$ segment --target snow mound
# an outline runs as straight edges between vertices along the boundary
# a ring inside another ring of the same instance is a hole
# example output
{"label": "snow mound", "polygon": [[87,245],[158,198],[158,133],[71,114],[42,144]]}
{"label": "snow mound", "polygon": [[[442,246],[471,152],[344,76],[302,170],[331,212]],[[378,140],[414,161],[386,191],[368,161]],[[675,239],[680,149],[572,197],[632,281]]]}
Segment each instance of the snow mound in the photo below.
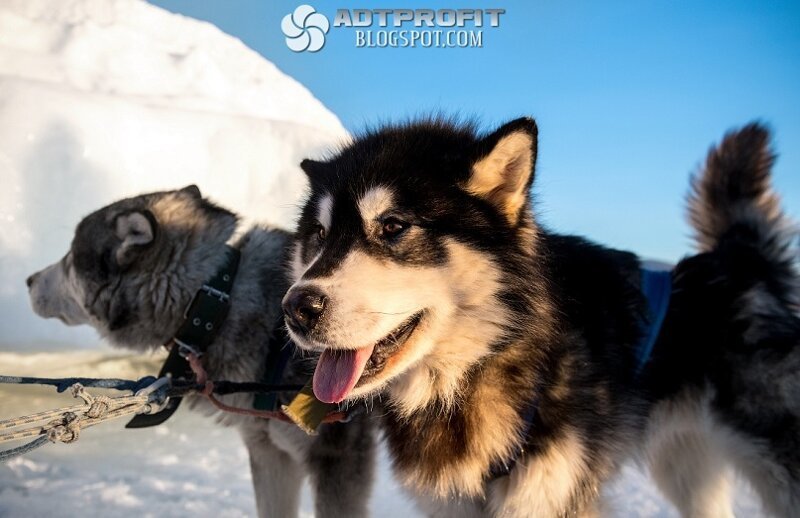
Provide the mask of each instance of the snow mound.
{"label": "snow mound", "polygon": [[116,199],[146,191],[175,188],[195,182],[208,196],[252,219],[290,227],[306,182],[297,165],[303,157],[315,155],[347,136],[338,119],[301,85],[243,44],[210,24],[170,13],[139,0],[7,0],[0,4],[0,195],[0,349],[19,343],[35,347],[97,342],[95,334],[85,329],[67,329],[59,322],[38,320],[29,309],[24,281],[28,274],[58,259],[67,250],[75,224],[87,213]]}

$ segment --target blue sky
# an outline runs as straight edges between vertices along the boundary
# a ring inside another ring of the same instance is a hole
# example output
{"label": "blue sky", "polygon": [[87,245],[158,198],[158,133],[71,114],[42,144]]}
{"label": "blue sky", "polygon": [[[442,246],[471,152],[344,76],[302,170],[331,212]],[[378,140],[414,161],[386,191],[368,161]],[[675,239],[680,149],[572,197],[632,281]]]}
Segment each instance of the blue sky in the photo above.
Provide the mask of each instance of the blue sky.
{"label": "blue sky", "polygon": [[[534,115],[540,126],[539,164],[535,186],[539,216],[554,230],[580,233],[602,242],[649,256],[673,260],[690,251],[689,229],[685,223],[683,205],[689,175],[702,160],[709,146],[728,129],[757,118],[772,125],[779,154],[775,180],[789,212],[800,217],[800,3],[785,1],[570,1],[410,2],[307,0],[301,1],[249,0],[159,0],[152,2],[174,12],[209,21],[238,38],[304,84],[352,130],[384,120],[403,119],[433,110],[479,117],[485,130],[519,115]],[[317,53],[294,53],[286,47],[279,23],[284,15],[306,1],[331,20],[337,8],[505,8],[499,28],[484,28],[483,49],[356,49],[354,29],[331,28],[325,47]]]}

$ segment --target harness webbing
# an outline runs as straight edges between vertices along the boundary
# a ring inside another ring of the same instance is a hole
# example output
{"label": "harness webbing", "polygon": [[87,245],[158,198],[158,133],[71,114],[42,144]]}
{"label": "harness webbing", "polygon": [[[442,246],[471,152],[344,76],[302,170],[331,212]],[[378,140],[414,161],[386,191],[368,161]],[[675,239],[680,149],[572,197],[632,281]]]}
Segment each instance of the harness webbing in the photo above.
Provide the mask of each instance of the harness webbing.
{"label": "harness webbing", "polygon": [[[289,339],[285,331],[285,325],[283,319],[283,315],[280,315],[278,321],[275,326],[275,336],[269,341],[265,369],[262,379],[264,383],[273,384],[277,384],[282,382],[284,376],[284,372],[294,352],[294,345]],[[253,403],[253,408],[264,411],[274,411],[279,410],[278,393],[260,393],[255,395]]]}
{"label": "harness webbing", "polygon": [[641,290],[647,304],[647,312],[646,321],[642,321],[642,337],[637,348],[637,361],[636,374],[639,375],[649,360],[660,333],[669,305],[672,287],[672,273],[668,270],[661,270],[641,269]]}

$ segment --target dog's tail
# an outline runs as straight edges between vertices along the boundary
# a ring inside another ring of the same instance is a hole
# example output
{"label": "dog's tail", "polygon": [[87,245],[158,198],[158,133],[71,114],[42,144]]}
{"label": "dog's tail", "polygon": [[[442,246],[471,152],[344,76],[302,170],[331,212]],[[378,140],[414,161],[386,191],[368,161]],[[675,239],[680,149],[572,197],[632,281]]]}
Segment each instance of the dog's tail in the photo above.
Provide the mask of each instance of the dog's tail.
{"label": "dog's tail", "polygon": [[766,278],[760,278],[782,293],[784,300],[797,298],[797,277],[794,244],[797,234],[790,221],[782,211],[779,197],[771,187],[771,170],[776,157],[770,146],[770,132],[760,123],[751,123],[738,130],[728,133],[717,147],[710,150],[703,170],[692,179],[692,188],[688,198],[690,221],[695,231],[695,238],[700,252],[711,252],[717,250],[741,250],[745,247],[751,257],[755,256],[765,268],[758,268]]}
{"label": "dog's tail", "polygon": [[695,232],[695,238],[701,252],[713,251],[727,238],[749,241],[759,249],[766,258],[779,261],[789,258],[792,236],[790,225],[781,209],[779,197],[771,188],[771,169],[776,157],[769,146],[770,134],[765,127],[757,123],[752,123],[736,131],[728,133],[717,147],[710,150],[704,167],[700,174],[692,178],[692,189],[688,199],[690,220]]}

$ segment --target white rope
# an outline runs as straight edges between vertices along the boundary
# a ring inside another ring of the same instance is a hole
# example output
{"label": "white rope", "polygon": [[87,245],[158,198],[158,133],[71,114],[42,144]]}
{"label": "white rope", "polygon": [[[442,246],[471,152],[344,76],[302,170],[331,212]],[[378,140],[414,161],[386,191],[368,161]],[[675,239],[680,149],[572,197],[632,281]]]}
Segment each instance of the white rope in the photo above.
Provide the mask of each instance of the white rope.
{"label": "white rope", "polygon": [[[156,407],[151,401],[152,395],[163,383],[158,382],[132,395],[112,397],[106,396],[93,396],[78,382],[71,387],[73,397],[82,399],[84,404],[45,411],[21,417],[0,421],[0,429],[16,429],[0,434],[0,444],[32,437],[45,436],[51,442],[71,443],[79,439],[81,430],[94,426],[109,420],[133,414],[152,412]],[[21,426],[36,424],[19,430]]]}

